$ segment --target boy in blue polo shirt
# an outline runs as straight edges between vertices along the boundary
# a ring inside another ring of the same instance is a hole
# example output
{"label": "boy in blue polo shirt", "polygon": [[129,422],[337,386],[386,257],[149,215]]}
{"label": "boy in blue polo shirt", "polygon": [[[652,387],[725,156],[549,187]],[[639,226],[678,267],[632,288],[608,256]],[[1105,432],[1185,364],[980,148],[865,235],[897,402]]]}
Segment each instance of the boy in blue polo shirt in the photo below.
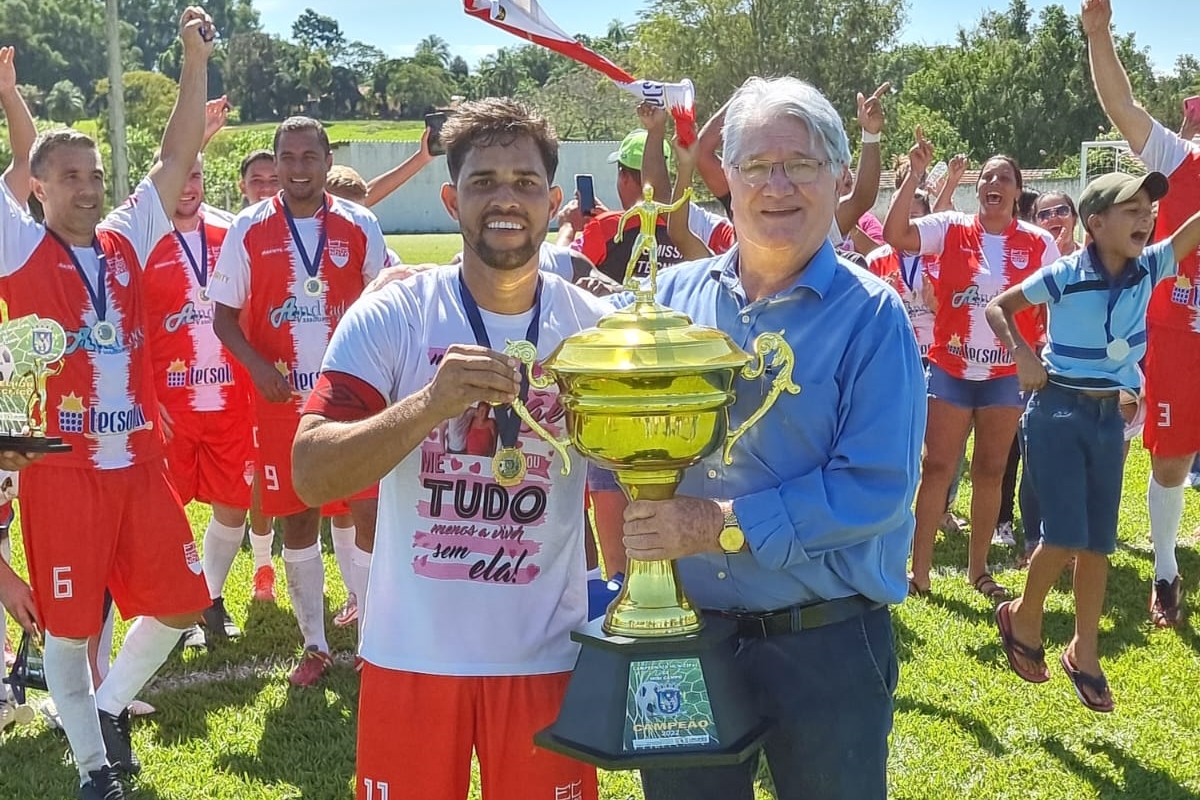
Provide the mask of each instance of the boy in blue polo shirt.
{"label": "boy in blue polo shirt", "polygon": [[[1033,393],[1021,422],[1027,470],[1042,506],[1042,542],[1031,558],[1024,596],[997,606],[995,617],[1009,665],[1022,679],[1039,684],[1050,679],[1041,638],[1044,598],[1070,559],[1075,558],[1073,584],[1076,606],[1076,632],[1059,659],[1083,705],[1096,712],[1112,712],[1115,703],[1099,663],[1098,628],[1104,600],[1109,554],[1114,551],[1123,473],[1123,419],[1119,409],[1119,390],[1138,391],[1141,380],[1136,364],[1145,352],[1147,308],[1155,283],[1177,273],[1177,253],[1191,253],[1200,243],[1200,213],[1193,217],[1165,241],[1146,247],[1154,228],[1152,203],[1167,194],[1168,180],[1159,172],[1137,177],[1113,172],[1089,183],[1079,201],[1079,216],[1093,243],[1043,268],[990,302],[986,312],[988,322],[1016,361],[1021,390]],[[1047,306],[1047,343],[1040,356],[1019,336],[1012,315],[1039,303]]]}

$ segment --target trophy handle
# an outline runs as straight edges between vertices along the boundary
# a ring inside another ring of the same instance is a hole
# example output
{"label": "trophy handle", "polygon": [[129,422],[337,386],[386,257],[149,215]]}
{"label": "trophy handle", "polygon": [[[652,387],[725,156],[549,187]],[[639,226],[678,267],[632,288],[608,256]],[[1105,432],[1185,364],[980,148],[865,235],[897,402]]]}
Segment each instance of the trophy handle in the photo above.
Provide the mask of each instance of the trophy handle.
{"label": "trophy handle", "polygon": [[792,394],[798,394],[802,389],[791,380],[794,361],[793,350],[783,337],[782,333],[762,333],[755,339],[754,346],[757,361],[744,367],[741,372],[743,379],[751,380],[761,377],[766,369],[768,356],[774,355],[771,361],[779,365],[779,369],[763,402],[737,429],[727,434],[723,454],[723,462],[727,465],[732,464],[731,448],[741,436],[762,418],[773,405],[781,392],[786,391]]}
{"label": "trophy handle", "polygon": [[[570,439],[557,439],[535,420],[519,397],[512,402],[512,407],[519,417],[533,432],[552,446],[563,459],[562,476],[570,475],[571,467],[570,458],[567,449],[570,445]],[[536,377],[532,372],[536,359],[536,347],[529,341],[517,341],[507,340],[504,354],[517,358],[524,364],[530,385],[540,389],[547,388],[555,382],[547,373]]]}

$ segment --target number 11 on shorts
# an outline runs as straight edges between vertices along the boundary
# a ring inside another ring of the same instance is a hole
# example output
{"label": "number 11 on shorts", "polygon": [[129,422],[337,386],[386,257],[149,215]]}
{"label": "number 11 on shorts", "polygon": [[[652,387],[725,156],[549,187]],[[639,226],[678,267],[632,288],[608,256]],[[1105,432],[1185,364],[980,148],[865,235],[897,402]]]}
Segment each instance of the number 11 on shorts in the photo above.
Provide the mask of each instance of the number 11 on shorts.
{"label": "number 11 on shorts", "polygon": [[[389,783],[386,781],[377,781],[367,778],[362,779],[365,792],[365,800],[389,800]],[[377,794],[375,789],[379,789]]]}

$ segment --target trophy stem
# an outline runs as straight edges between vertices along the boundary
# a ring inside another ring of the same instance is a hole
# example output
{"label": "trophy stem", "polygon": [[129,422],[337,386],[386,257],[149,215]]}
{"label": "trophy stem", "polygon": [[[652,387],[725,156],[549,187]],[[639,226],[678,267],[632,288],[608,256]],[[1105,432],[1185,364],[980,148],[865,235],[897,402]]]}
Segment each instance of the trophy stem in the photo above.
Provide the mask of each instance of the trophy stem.
{"label": "trophy stem", "polygon": [[[627,565],[625,580],[620,593],[607,610],[603,626],[605,633],[639,638],[655,638],[677,636],[698,632],[703,626],[703,619],[686,595],[679,580],[676,563],[672,560],[644,561],[630,558]],[[649,482],[627,483],[627,474],[618,473],[618,480],[630,499],[665,500],[674,496],[679,478],[677,470],[672,481],[654,481],[655,476],[643,474],[637,476]]]}

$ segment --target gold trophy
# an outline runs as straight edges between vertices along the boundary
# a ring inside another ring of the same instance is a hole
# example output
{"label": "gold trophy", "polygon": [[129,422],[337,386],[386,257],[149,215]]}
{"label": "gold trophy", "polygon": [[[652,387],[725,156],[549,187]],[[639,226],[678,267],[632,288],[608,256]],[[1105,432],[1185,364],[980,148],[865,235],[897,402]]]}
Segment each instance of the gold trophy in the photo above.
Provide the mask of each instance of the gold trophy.
{"label": "gold trophy", "polygon": [[[627,288],[640,256],[648,254],[649,275],[629,307],[604,316],[596,326],[567,337],[542,364],[542,375],[532,376],[536,351],[529,342],[510,342],[505,352],[524,361],[532,384],[541,388],[557,383],[566,415],[567,439],[553,443],[566,462],[566,446],[573,444],[584,457],[613,472],[630,499],[667,499],[673,496],[685,470],[721,447],[727,465],[735,442],[768,411],[780,393],[801,391],[791,380],[793,353],[781,334],[767,333],[756,338],[752,357],[719,330],[695,325],[691,319],[656,302],[657,243],[653,234],[659,215],[681,207],[688,197],[670,206],[655,202],[649,185],[644,200],[624,214],[638,216],[641,229],[625,275]],[[557,722],[534,738],[540,745],[612,770],[686,763],[733,763],[753,755],[767,730],[767,722],[754,716],[744,690],[731,669],[735,625],[723,619],[704,620],[681,588],[675,562],[630,560],[621,592],[608,609],[599,632],[592,626],[572,635],[583,645]],[[734,402],[733,379],[761,380],[770,365],[773,375],[761,406],[735,430],[729,430],[728,407]],[[534,422],[518,399],[513,406],[526,423]]]}
{"label": "gold trophy", "polygon": [[7,303],[0,299],[0,450],[27,453],[65,452],[71,449],[61,438],[46,436],[47,379],[61,372],[66,345],[65,331],[57,321],[29,315],[13,320],[9,319]]}

